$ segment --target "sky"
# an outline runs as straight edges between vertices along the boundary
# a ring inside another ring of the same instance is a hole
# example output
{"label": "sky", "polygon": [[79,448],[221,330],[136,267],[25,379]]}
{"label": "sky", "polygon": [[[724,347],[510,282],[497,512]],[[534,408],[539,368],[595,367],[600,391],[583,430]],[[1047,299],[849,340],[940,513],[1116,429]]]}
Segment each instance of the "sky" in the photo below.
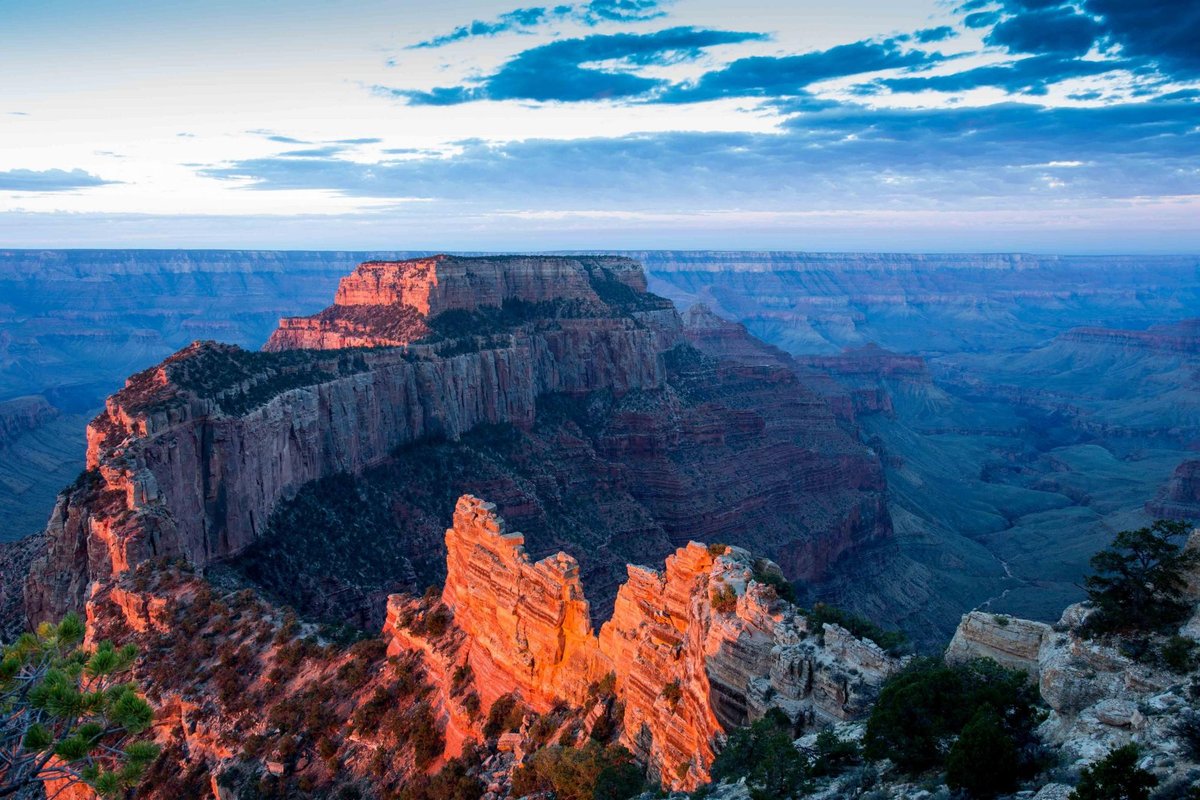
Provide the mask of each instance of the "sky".
{"label": "sky", "polygon": [[108,0],[0,0],[0,247],[218,247],[279,249],[516,250],[667,248],[1055,252],[1200,252],[1200,4],[1194,0],[838,0],[616,0],[387,2],[372,0],[208,0],[203,3]]}

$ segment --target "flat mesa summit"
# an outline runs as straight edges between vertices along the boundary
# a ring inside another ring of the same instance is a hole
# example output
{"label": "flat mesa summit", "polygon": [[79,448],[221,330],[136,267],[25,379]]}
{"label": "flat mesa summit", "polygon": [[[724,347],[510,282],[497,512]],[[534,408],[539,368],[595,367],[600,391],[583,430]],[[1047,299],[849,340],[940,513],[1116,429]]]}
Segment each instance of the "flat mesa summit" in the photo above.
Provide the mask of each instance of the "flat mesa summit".
{"label": "flat mesa summit", "polygon": [[601,304],[595,279],[644,295],[647,285],[641,267],[632,259],[617,257],[560,258],[554,257],[458,257],[443,255],[420,259],[364,262],[340,282],[333,305],[313,316],[284,318],[263,349],[270,351],[407,345],[430,335],[429,318],[451,311],[473,312],[488,308],[502,308],[506,302]]}

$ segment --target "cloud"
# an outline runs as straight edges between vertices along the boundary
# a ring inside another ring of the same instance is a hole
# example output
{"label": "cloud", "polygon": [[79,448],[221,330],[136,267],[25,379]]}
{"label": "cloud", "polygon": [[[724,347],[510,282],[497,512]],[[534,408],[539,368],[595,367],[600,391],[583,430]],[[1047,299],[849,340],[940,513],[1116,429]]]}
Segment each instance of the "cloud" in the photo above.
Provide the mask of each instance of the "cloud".
{"label": "cloud", "polygon": [[958,35],[956,31],[950,26],[941,26],[930,28],[917,31],[914,35],[915,39],[921,43],[931,43],[943,41],[954,37]]}
{"label": "cloud", "polygon": [[[997,87],[1011,94],[1047,95],[1050,87],[1063,81],[1124,71],[1134,76],[1128,88],[1133,96],[1152,96],[1174,90],[1168,83],[1200,77],[1200,49],[1194,45],[1200,37],[1200,3],[1169,0],[1166,7],[1147,14],[1144,4],[1121,0],[970,0],[956,7],[967,27],[985,30],[984,44],[1023,59],[976,67],[947,75],[917,75],[883,78],[855,88],[858,95],[871,95],[884,88],[901,92],[962,92],[981,87]],[[1103,100],[1106,93],[1094,89],[1071,93],[1071,99],[1093,102]],[[921,42],[923,30],[914,35]]]}
{"label": "cloud", "polygon": [[490,20],[474,20],[453,30],[449,33],[410,45],[408,49],[423,49],[438,48],[471,38],[482,37],[492,37],[511,32],[528,32],[537,27],[551,22],[571,20],[593,27],[605,23],[630,23],[650,20],[664,16],[660,0],[592,0],[588,3],[547,7],[533,7],[519,8],[500,15]]}
{"label": "cloud", "polygon": [[965,15],[963,24],[973,28],[992,28],[985,36],[985,43],[1013,53],[1052,54],[1067,57],[1083,56],[1093,49],[1139,64],[1143,71],[1156,71],[1168,80],[1192,80],[1200,77],[1200,5],[1193,0],[1164,0],[1149,7],[1141,0],[970,0],[956,9]]}
{"label": "cloud", "polygon": [[1087,53],[1101,33],[1101,25],[1091,16],[1079,13],[1071,5],[1025,11],[997,23],[985,38],[985,43],[1004,48],[1013,53],[1052,53],[1073,56],[1081,56]]}
{"label": "cloud", "polygon": [[968,14],[964,19],[964,23],[967,27],[975,29],[988,27],[993,25],[1001,19],[1001,14],[992,10],[987,12],[979,12]]}
{"label": "cloud", "polygon": [[861,93],[872,94],[871,88],[883,87],[896,92],[918,92],[923,91],[962,92],[981,87],[997,87],[1014,94],[1045,95],[1050,85],[1064,80],[1101,74],[1130,67],[1130,63],[1122,61],[1092,61],[1064,58],[1054,55],[1038,55],[1003,64],[983,66],[945,75],[909,76],[879,79],[867,85]]}
{"label": "cloud", "polygon": [[[1068,210],[1073,202],[1196,195],[1194,154],[1200,149],[1194,103],[1156,102],[1089,108],[1054,108],[1012,103],[979,108],[877,109],[848,105],[792,116],[781,133],[666,133],[564,141],[536,140],[498,144],[471,141],[451,156],[359,163],[341,159],[251,159],[204,171],[209,178],[249,180],[248,190],[318,189],[362,197],[428,197],[467,208],[520,209],[531,204],[568,211],[585,207],[666,211],[719,206],[751,209],[905,208],[909,209],[1026,208],[1038,205]],[[1078,163],[1067,170],[1050,164]]]}
{"label": "cloud", "polygon": [[656,99],[662,102],[681,103],[702,101],[725,97],[784,97],[802,94],[807,86],[819,81],[876,71],[932,65],[944,59],[941,54],[915,50],[903,50],[896,39],[887,39],[882,42],[862,41],[795,56],[773,57],[758,56],[736,60],[724,68],[707,73],[692,85],[676,85]]}
{"label": "cloud", "polygon": [[[495,73],[473,85],[435,88],[429,91],[377,88],[384,94],[405,99],[413,105],[450,105],[479,100],[523,100],[572,102],[641,97],[668,85],[665,80],[638,75],[629,68],[675,63],[696,58],[707,47],[764,39],[763,34],[677,27],[646,34],[599,34],[553,42],[523,51],[505,64]],[[616,61],[620,66],[609,68],[581,65]]]}
{"label": "cloud", "polygon": [[592,0],[579,10],[584,21],[594,25],[603,22],[637,22],[656,18],[666,15],[661,9],[659,0]]}
{"label": "cloud", "polygon": [[16,169],[7,171],[0,171],[0,191],[41,192],[59,192],[118,183],[117,181],[106,180],[80,169],[65,170],[59,169],[41,170]]}
{"label": "cloud", "polygon": [[[678,27],[647,34],[610,34],[558,41],[523,51],[494,73],[475,84],[420,91],[380,87],[376,90],[416,105],[452,105],[481,100],[525,100],[571,102],[618,99],[676,104],[706,101],[728,97],[780,98],[806,95],[806,87],[822,80],[884,70],[928,66],[944,60],[942,54],[901,47],[901,39],[857,42],[794,56],[760,56],[738,59],[720,69],[707,72],[693,83],[676,83],[640,75],[633,68],[697,59],[706,47],[765,39],[763,34]],[[616,61],[617,67],[582,66]]]}
{"label": "cloud", "polygon": [[1200,4],[1192,0],[1159,0],[1151,5],[1133,0],[1085,0],[1084,10],[1100,17],[1100,23],[1110,42],[1119,46],[1123,56],[1141,58],[1158,66],[1168,73],[1181,78],[1200,78]]}
{"label": "cloud", "polygon": [[361,137],[359,138],[351,138],[334,140],[334,144],[353,145],[376,144],[383,142],[382,138],[372,137]]}
{"label": "cloud", "polygon": [[343,152],[346,148],[339,146],[330,145],[326,146],[288,151],[278,154],[282,157],[303,158],[320,158],[333,156]]}
{"label": "cloud", "polygon": [[449,33],[411,45],[409,49],[437,48],[473,37],[489,37],[515,30],[522,30],[530,28],[546,20],[550,12],[544,7],[520,8],[502,15],[492,20],[476,20],[455,29]]}

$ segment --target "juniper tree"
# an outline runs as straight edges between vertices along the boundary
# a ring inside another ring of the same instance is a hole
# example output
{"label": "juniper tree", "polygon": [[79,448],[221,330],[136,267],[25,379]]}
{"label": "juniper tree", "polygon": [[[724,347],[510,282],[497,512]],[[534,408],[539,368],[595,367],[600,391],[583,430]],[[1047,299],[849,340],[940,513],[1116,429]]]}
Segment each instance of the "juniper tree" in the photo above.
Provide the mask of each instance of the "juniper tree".
{"label": "juniper tree", "polygon": [[1088,630],[1104,633],[1126,630],[1156,631],[1168,628],[1183,621],[1191,610],[1186,594],[1185,570],[1197,563],[1198,554],[1182,547],[1190,528],[1185,522],[1158,520],[1149,527],[1118,532],[1111,546],[1097,553],[1090,561],[1096,573],[1085,578],[1085,589],[1098,611],[1087,623]]}
{"label": "juniper tree", "polygon": [[130,645],[118,648],[106,640],[91,648],[83,648],[84,625],[73,613],[56,625],[45,623],[34,633],[26,633],[0,652],[0,797],[7,797],[55,780],[62,786],[85,782],[103,797],[117,797],[136,785],[147,765],[157,757],[158,747],[154,743],[134,738],[149,729],[154,714],[133,683],[125,681],[137,651]]}

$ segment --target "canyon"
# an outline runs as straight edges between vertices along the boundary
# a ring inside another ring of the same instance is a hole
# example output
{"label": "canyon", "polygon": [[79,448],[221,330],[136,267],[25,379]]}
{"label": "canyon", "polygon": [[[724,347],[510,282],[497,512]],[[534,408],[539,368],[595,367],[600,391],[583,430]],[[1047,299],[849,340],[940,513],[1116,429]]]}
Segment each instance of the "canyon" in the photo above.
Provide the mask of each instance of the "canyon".
{"label": "canyon", "polygon": [[[1080,318],[1131,303],[1130,292],[1089,284],[1069,299],[1040,285],[1093,262],[1010,257],[926,258],[652,253],[652,276],[627,255],[368,257],[326,288],[332,306],[288,309],[254,349],[203,339],[126,378],[87,426],[83,472],[59,495],[44,534],[0,544],[0,639],[31,623],[82,612],[90,641],[110,636],[139,646],[138,677],[160,717],[153,736],[163,747],[147,796],[240,796],[244,792],[396,792],[466,763],[491,798],[506,797],[522,765],[549,743],[628,748],[653,782],[678,791],[703,787],[728,735],[771,714],[798,736],[829,729],[856,736],[883,684],[909,660],[879,646],[857,621],[822,622],[820,600],[908,630],[917,650],[937,649],[952,632],[948,661],[987,657],[1032,675],[1050,712],[1038,735],[1067,753],[1075,770],[1127,740],[1145,745],[1153,771],[1194,768],[1173,726],[1189,702],[1178,679],[1080,632],[1090,609],[1075,604],[1082,565],[1116,528],[1197,508],[1199,328],[1155,288],[1179,292],[1197,266],[1185,259],[1104,261],[1151,286],[1137,304],[1155,323],[1129,329]],[[0,453],[30,455],[92,401],[48,388],[0,404]],[[915,314],[933,325],[962,314],[984,272],[1014,331],[1004,347],[988,328],[904,345]],[[827,343],[803,347],[749,313],[790,291],[785,328],[804,322]],[[836,293],[850,286],[863,315],[802,295],[809,281]],[[1027,273],[1028,292],[1005,294],[1010,273]],[[314,284],[346,253],[315,259]],[[144,268],[110,258],[114,277]],[[1179,634],[1197,639],[1196,617]]]}
{"label": "canyon", "polygon": [[[586,549],[585,580],[607,606],[626,563],[661,560],[681,539],[719,537],[779,560],[789,579],[818,579],[844,551],[889,534],[878,460],[834,419],[831,409],[772,351],[761,365],[704,354],[687,342],[682,321],[670,303],[645,292],[645,279],[636,262],[618,257],[502,260],[443,258],[389,263],[393,283],[411,283],[415,274],[437,288],[420,294],[428,334],[396,347],[391,320],[379,307],[411,309],[407,294],[374,284],[367,305],[357,287],[377,266],[369,261],[344,281],[337,299],[369,312],[360,335],[370,336],[386,325],[385,347],[329,350],[283,348],[277,336],[272,351],[254,353],[232,346],[198,342],[129,380],[88,428],[87,472],[60,497],[49,525],[50,547],[30,576],[27,593],[30,618],[41,620],[81,607],[89,587],[153,558],[181,556],[200,570],[245,553],[273,564],[281,537],[289,551],[332,545],[325,531],[282,529],[271,524],[277,510],[336,476],[356,476],[384,494],[393,513],[361,548],[393,554],[393,578],[439,579],[442,557],[429,540],[459,491],[490,487],[503,502],[543,521],[530,540],[535,550]],[[512,470],[522,459],[504,452],[497,468],[470,470],[471,459],[456,455],[457,479],[417,473],[406,456],[471,447],[482,431],[493,452],[498,438],[517,449],[551,449],[548,480],[527,483]],[[304,575],[277,575],[269,590],[331,580],[367,599],[366,624],[376,625],[382,616],[382,592],[331,566],[338,554],[329,551],[303,565]],[[574,491],[608,495],[586,510],[594,523],[574,528],[575,515],[547,513]],[[314,318],[317,328],[341,326],[343,303]],[[430,502],[411,514],[416,498],[448,491]],[[363,530],[362,519],[340,519],[345,530]],[[286,321],[279,330],[290,337],[299,329]],[[375,513],[371,503],[351,511]],[[479,296],[501,305],[478,306]]]}
{"label": "canyon", "polygon": [[[1116,747],[1134,743],[1140,747],[1140,763],[1169,783],[1200,772],[1200,755],[1188,744],[1185,723],[1195,719],[1194,700],[1190,693],[1188,677],[1198,672],[1194,663],[1183,669],[1169,667],[1152,659],[1136,656],[1126,640],[1088,635],[1083,626],[1096,610],[1083,602],[1066,607],[1054,625],[982,612],[965,614],[947,650],[945,659],[954,663],[989,657],[1009,668],[1026,672],[1036,683],[1049,712],[1038,730],[1041,738],[1061,752],[1065,763],[1076,765],[1091,763]],[[1179,641],[1200,642],[1200,572],[1193,566],[1186,578],[1190,617],[1178,630]],[[1184,549],[1200,553],[1200,531],[1193,532]]]}
{"label": "canyon", "polygon": [[[899,669],[900,661],[841,627],[826,623],[818,631],[761,576],[770,571],[782,578],[778,566],[738,548],[689,543],[667,558],[663,570],[629,564],[627,581],[618,590],[614,614],[595,635],[575,560],[561,552],[534,563],[525,552],[521,533],[509,529],[492,504],[467,495],[457,502],[453,526],[446,531],[447,577],[442,598],[462,636],[440,667],[449,686],[450,669],[467,669],[486,709],[505,691],[517,693],[536,713],[548,713],[558,701],[582,708],[595,701],[594,687],[611,672],[621,715],[621,742],[650,767],[653,779],[673,788],[694,789],[707,782],[715,745],[727,732],[763,716],[768,709],[781,708],[799,731],[864,716],[884,679]],[[406,599],[393,597],[384,634],[393,636],[389,651],[431,648],[405,621]],[[454,705],[453,697],[443,696],[443,707]]]}
{"label": "canyon", "polygon": [[[702,304],[714,319],[742,322],[746,331],[723,332],[685,313],[690,344],[704,337],[730,361],[738,359],[733,339],[749,332],[793,356],[798,385],[878,455],[891,531],[804,588],[809,592],[934,641],[950,636],[963,609],[980,606],[1051,621],[1062,606],[1079,599],[1076,584],[1088,556],[1117,529],[1142,524],[1181,463],[1195,456],[1194,358],[1176,347],[1155,352],[1081,331],[1138,332],[1183,321],[1199,305],[1195,257],[856,254],[649,251],[629,254],[644,261],[651,287],[683,310]],[[85,465],[84,426],[127,376],[204,337],[257,349],[276,332],[281,316],[303,327],[357,263],[409,254],[204,251],[4,251],[0,264],[0,402],[47,403],[54,413],[8,437],[0,458],[0,539],[26,536],[43,528],[57,494]],[[569,546],[531,498],[528,481],[547,478],[485,465],[489,481],[505,483],[510,501],[472,477],[454,488],[492,496],[528,535],[538,556]],[[444,570],[433,556],[410,566],[398,556],[387,568],[401,579],[386,587],[382,578],[352,605],[379,608],[389,590],[437,580]],[[423,542],[438,545],[440,522],[423,500],[402,512],[422,520]],[[358,495],[396,498],[369,467],[353,484]],[[590,576],[606,584],[595,604],[610,604],[621,575],[618,556],[611,569]],[[631,520],[618,539],[636,538],[638,510],[623,501],[608,509]],[[463,439],[443,447],[438,464],[456,447],[487,458],[488,446]],[[546,455],[549,443],[525,441],[529,464]],[[349,325],[368,306],[333,306]],[[1053,542],[1063,561],[1049,563],[1036,554]],[[773,357],[757,343],[748,356],[767,365]],[[406,455],[411,461],[439,450],[427,443]],[[363,595],[336,580],[325,588]],[[796,567],[783,552],[773,552],[787,570]],[[664,538],[652,547],[659,558],[670,543]],[[646,560],[631,543],[622,555]],[[376,528],[383,522],[357,518],[355,523]],[[360,611],[336,607],[329,612],[346,616]],[[580,455],[598,452],[590,439]]]}
{"label": "canyon", "polygon": [[[721,253],[646,253],[653,289],[683,306],[700,303],[833,380],[850,398],[856,426],[884,464],[893,536],[843,562],[833,579],[819,586],[822,597],[910,631],[932,626],[948,637],[963,609],[980,608],[1052,623],[1063,607],[1082,599],[1079,583],[1090,556],[1119,530],[1144,526],[1158,511],[1187,516],[1191,506],[1156,503],[1182,463],[1194,459],[1200,436],[1195,328],[1200,260],[1193,256],[1151,257],[1100,256]],[[883,583],[905,588],[898,603],[880,602],[859,587]]]}

